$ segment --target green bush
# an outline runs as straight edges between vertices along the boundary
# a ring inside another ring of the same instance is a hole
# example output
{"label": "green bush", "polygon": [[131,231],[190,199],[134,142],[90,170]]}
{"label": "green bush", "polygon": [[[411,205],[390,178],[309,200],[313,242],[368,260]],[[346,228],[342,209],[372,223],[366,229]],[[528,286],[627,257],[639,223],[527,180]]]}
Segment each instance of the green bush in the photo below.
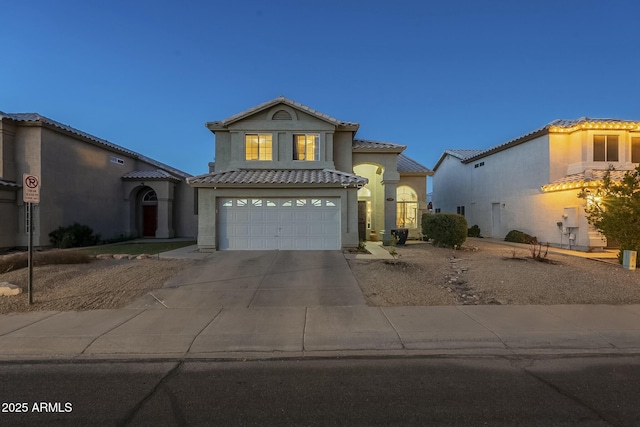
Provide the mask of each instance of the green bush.
{"label": "green bush", "polygon": [[93,231],[90,227],[76,223],[66,227],[59,227],[55,230],[49,233],[50,241],[53,247],[58,248],[83,247],[96,245],[100,239],[100,235],[94,235]]}
{"label": "green bush", "polygon": [[468,234],[467,232],[468,237],[481,237],[481,231],[479,226],[477,225],[473,225],[472,227],[468,229]]}
{"label": "green bush", "polygon": [[429,232],[434,215],[435,214],[429,213],[424,213],[423,215],[422,213],[421,223],[421,227],[423,238],[424,240],[428,240],[431,239]]}
{"label": "green bush", "polygon": [[464,216],[457,214],[440,213],[436,214],[423,214],[422,221],[423,234],[428,238],[433,240],[434,245],[454,248],[462,245],[466,239],[468,230],[467,222]]}
{"label": "green bush", "polygon": [[535,236],[531,236],[521,231],[515,230],[511,230],[506,236],[504,240],[510,242],[530,244],[530,243],[537,244],[537,239]]}

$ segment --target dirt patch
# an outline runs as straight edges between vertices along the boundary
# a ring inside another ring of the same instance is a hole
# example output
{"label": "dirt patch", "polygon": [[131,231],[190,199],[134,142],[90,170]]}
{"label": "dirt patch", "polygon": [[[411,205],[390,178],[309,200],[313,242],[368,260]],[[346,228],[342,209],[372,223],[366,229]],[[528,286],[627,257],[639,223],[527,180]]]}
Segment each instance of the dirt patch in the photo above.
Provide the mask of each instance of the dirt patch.
{"label": "dirt patch", "polygon": [[155,259],[133,260],[94,260],[88,264],[60,265],[48,265],[34,268],[33,304],[28,306],[27,287],[27,268],[0,274],[0,282],[10,282],[22,288],[23,293],[17,296],[0,296],[0,314],[40,310],[69,311],[122,308],[154,289],[162,287],[165,282],[180,271],[194,263],[190,260],[164,260]]}
{"label": "dirt patch", "polygon": [[469,239],[461,251],[434,247],[430,244],[414,242],[396,248],[400,260],[397,264],[374,261],[350,260],[350,266],[370,306],[414,306],[437,305],[493,304],[640,304],[640,271],[625,270],[613,260],[606,262],[564,255],[548,254],[548,262],[534,261],[526,247],[517,249],[481,239]]}

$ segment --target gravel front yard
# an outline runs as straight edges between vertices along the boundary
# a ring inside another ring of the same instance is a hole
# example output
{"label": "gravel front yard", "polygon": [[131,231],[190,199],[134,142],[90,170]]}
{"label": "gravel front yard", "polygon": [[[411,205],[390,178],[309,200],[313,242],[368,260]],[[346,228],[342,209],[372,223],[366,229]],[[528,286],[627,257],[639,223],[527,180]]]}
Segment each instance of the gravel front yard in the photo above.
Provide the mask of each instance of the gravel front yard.
{"label": "gravel front yard", "polygon": [[100,309],[122,308],[154,289],[160,288],[170,278],[194,262],[189,260],[164,260],[154,259],[132,260],[95,260],[88,264],[60,265],[48,265],[34,268],[33,304],[28,306],[27,289],[27,268],[0,274],[0,282],[9,282],[22,287],[23,293],[16,296],[0,296],[0,314],[16,312],[45,310],[60,311],[74,311]]}
{"label": "gravel front yard", "polygon": [[[369,304],[373,306],[417,306],[474,304],[640,304],[640,271],[626,271],[613,260],[605,262],[569,256],[552,254],[547,257],[556,264],[538,262],[531,259],[529,250],[525,245],[516,249],[483,239],[468,239],[462,250],[437,248],[425,242],[411,242],[407,245],[397,247],[399,258],[396,264],[380,260],[370,261],[350,260],[349,264]],[[186,260],[147,259],[139,260],[109,260],[93,260],[90,264],[64,265],[49,265],[35,268],[34,305],[28,306],[26,293],[27,273],[26,269],[0,274],[0,282],[6,281],[21,286],[24,293],[17,296],[0,296],[0,314],[37,310],[86,310],[124,307],[154,289],[160,288],[170,278],[196,261]]]}
{"label": "gravel front yard", "polygon": [[483,239],[469,238],[461,250],[438,248],[423,242],[410,242],[405,246],[396,247],[399,255],[397,264],[381,261],[351,260],[350,265],[370,306],[407,306],[481,304],[640,304],[640,270],[634,271],[625,270],[614,260],[600,261],[559,254],[549,254],[547,258],[555,263],[544,263],[532,259],[529,248],[525,245],[515,248]]}

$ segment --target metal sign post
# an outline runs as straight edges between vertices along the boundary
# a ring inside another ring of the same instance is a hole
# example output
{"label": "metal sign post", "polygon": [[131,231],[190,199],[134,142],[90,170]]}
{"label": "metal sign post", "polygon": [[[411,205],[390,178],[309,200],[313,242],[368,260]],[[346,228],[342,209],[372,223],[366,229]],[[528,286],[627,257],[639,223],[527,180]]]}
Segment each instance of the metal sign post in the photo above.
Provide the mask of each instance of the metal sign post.
{"label": "metal sign post", "polygon": [[32,217],[33,210],[33,206],[32,202],[27,204],[28,212],[28,228],[29,226],[28,235],[28,303],[30,306],[33,302],[33,294],[32,290],[33,286],[33,215]]}
{"label": "metal sign post", "polygon": [[40,203],[40,180],[38,176],[30,174],[23,174],[23,202],[27,204],[28,234],[28,303],[30,306],[33,302],[33,294],[32,290],[33,286],[33,215],[33,203]]}

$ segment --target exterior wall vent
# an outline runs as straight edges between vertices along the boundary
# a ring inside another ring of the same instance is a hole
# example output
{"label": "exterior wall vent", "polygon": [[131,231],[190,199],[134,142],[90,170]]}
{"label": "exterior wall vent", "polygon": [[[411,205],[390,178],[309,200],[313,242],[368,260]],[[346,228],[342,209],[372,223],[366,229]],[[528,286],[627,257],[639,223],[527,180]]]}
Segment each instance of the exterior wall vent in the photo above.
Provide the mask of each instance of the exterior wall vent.
{"label": "exterior wall vent", "polygon": [[113,156],[110,157],[110,162],[113,163],[121,165],[124,165],[124,160],[120,158]]}
{"label": "exterior wall vent", "polygon": [[272,119],[275,120],[292,120],[290,113],[284,110],[279,110],[273,115]]}

